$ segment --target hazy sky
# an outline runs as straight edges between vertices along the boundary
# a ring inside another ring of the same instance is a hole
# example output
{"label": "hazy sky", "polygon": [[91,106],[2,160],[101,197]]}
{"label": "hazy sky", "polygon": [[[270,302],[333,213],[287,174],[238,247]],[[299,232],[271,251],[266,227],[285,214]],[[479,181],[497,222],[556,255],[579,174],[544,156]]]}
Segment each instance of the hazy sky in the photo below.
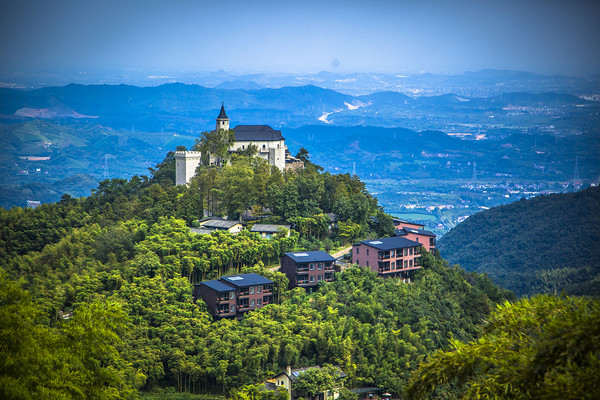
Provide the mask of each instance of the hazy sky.
{"label": "hazy sky", "polygon": [[155,1],[105,0],[0,0],[0,68],[6,72],[29,70],[70,71],[135,69],[193,71],[210,71],[222,69],[232,72],[317,72],[323,70],[345,72],[363,71],[405,73],[424,71],[436,73],[453,73],[488,68],[524,70],[543,73],[587,74],[600,73],[600,1],[562,0],[412,0],[317,1],[221,0],[210,1],[172,0]]}

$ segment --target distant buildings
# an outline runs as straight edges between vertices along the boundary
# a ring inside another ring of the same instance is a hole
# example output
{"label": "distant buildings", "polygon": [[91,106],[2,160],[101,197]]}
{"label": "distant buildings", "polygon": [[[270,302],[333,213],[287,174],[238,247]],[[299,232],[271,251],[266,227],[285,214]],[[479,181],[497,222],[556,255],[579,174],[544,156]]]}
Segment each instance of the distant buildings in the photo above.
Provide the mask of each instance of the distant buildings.
{"label": "distant buildings", "polygon": [[270,239],[281,229],[285,229],[287,232],[287,237],[291,236],[290,235],[290,225],[284,225],[262,224],[254,224],[250,230],[252,232],[258,233],[261,237],[266,239]]}
{"label": "distant buildings", "polygon": [[217,317],[241,317],[245,312],[260,308],[273,302],[273,281],[254,273],[229,276],[224,276],[217,280],[205,281],[195,285],[193,296],[195,301],[200,298],[206,303],[209,312]]}
{"label": "distant buildings", "polygon": [[[220,231],[227,231],[231,233],[236,234],[245,228],[240,221],[226,220],[221,218],[213,217],[208,217],[199,221],[200,228],[204,230],[209,232],[217,230]],[[208,233],[199,231],[196,233]]]}
{"label": "distant buildings", "polygon": [[281,264],[280,271],[286,274],[291,288],[297,287],[312,288],[316,287],[322,281],[329,282],[333,280],[333,276],[335,264],[335,258],[324,251],[306,251],[304,252],[287,252],[281,258]]}

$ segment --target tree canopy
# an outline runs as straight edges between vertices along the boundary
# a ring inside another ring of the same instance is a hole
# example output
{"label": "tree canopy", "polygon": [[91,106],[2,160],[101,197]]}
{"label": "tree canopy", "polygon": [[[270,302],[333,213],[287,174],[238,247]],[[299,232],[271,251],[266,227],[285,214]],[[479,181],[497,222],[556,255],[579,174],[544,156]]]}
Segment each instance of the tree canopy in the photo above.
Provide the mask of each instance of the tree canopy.
{"label": "tree canopy", "polygon": [[421,399],[440,385],[455,381],[464,388],[462,398],[470,399],[491,398],[522,399],[580,399],[595,397],[600,387],[600,301],[583,298],[558,297],[538,295],[530,299],[523,299],[515,303],[505,303],[497,306],[483,327],[483,335],[476,340],[468,343],[451,340],[451,349],[447,351],[436,351],[415,373],[407,390],[410,398]]}

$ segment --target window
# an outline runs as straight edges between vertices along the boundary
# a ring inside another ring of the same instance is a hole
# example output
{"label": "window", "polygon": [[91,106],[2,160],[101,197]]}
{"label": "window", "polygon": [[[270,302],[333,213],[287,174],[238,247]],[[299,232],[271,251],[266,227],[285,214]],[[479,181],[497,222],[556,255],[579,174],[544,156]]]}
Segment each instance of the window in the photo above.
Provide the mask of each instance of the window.
{"label": "window", "polygon": [[406,247],[404,250],[404,256],[408,256],[408,250]]}
{"label": "window", "polygon": [[369,255],[369,250],[367,247],[366,254]]}
{"label": "window", "polygon": [[396,262],[394,261],[392,262],[391,263],[391,269],[394,270],[395,270],[395,268]]}
{"label": "window", "polygon": [[264,150],[266,147],[266,145],[263,144],[262,147]]}
{"label": "window", "polygon": [[236,299],[235,298],[235,294],[234,292],[230,292],[230,297],[229,295],[230,300]]}
{"label": "window", "polygon": [[322,270],[323,268],[323,263],[318,263],[318,270]]}
{"label": "window", "polygon": [[412,267],[413,267],[413,260],[411,260],[413,259],[409,260],[409,266]]}
{"label": "window", "polygon": [[408,260],[405,260],[404,263],[404,268],[408,268]]}
{"label": "window", "polygon": [[413,255],[413,247],[411,247],[410,250],[410,254],[408,255]]}
{"label": "window", "polygon": [[262,294],[262,286],[257,286],[256,288],[256,292],[260,294],[261,292]]}
{"label": "window", "polygon": [[250,287],[250,292],[251,296],[253,293],[254,295],[255,289],[254,287]]}
{"label": "window", "polygon": [[256,300],[252,299],[250,301],[250,307],[254,307],[255,305],[255,301]]}
{"label": "window", "polygon": [[395,257],[395,252],[396,251],[392,250],[390,252],[390,257]]}
{"label": "window", "polygon": [[257,299],[256,301],[256,305],[259,306],[263,305],[262,304],[262,299]]}
{"label": "window", "polygon": [[366,264],[367,267],[369,267],[369,261],[367,261]]}
{"label": "window", "polygon": [[315,270],[315,266],[314,263],[310,263],[309,265],[309,269],[312,271],[313,270]]}
{"label": "window", "polygon": [[356,250],[356,254],[359,254],[359,247],[357,247]]}
{"label": "window", "polygon": [[323,275],[318,275],[317,280],[318,282],[319,280],[319,282],[323,280]]}
{"label": "window", "polygon": [[310,280],[311,284],[313,282],[315,282],[315,277],[314,276],[310,276]]}

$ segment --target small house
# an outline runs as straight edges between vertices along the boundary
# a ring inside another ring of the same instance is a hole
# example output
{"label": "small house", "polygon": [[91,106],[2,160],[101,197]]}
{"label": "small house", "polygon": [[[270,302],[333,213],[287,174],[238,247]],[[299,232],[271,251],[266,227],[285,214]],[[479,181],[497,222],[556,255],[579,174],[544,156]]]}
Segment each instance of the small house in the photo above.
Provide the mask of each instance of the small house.
{"label": "small house", "polygon": [[279,229],[283,228],[287,230],[286,238],[290,236],[290,225],[284,225],[262,224],[254,224],[250,231],[253,232],[258,233],[262,238],[266,239],[270,239],[277,233]]}

